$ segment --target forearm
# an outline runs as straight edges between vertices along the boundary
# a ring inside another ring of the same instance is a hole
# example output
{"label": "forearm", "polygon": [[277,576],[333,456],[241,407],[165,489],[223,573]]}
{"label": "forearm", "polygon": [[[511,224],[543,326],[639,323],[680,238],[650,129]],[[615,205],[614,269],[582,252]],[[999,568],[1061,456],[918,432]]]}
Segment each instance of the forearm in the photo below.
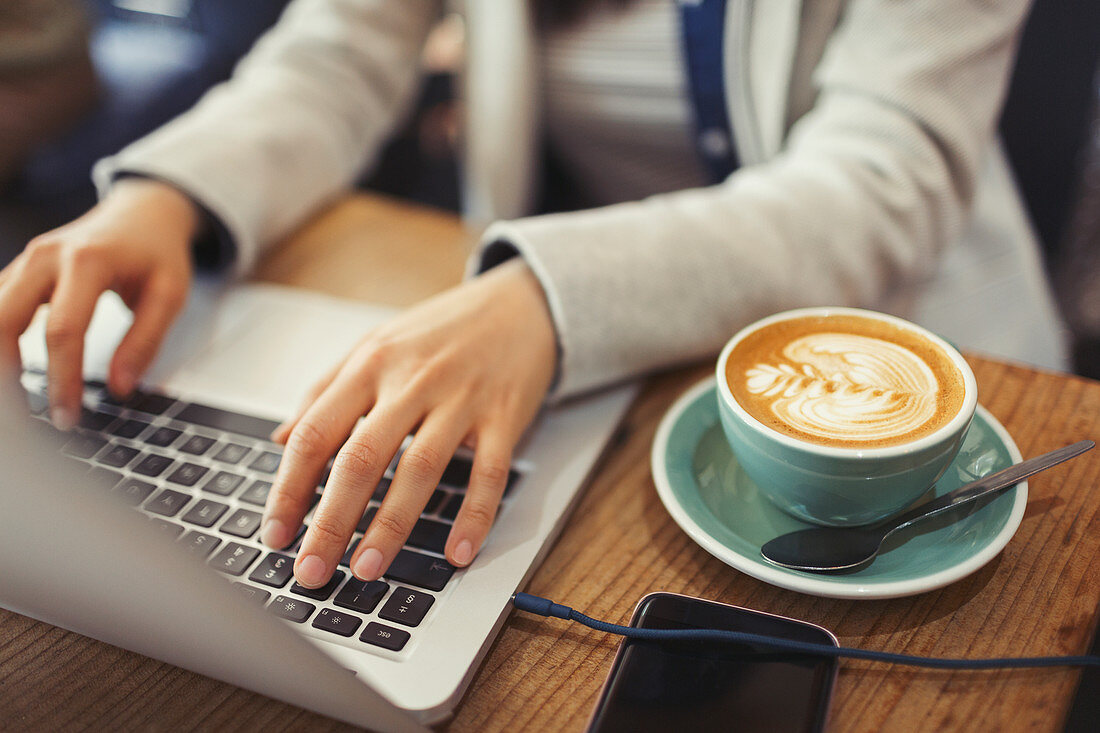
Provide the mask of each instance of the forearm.
{"label": "forearm", "polygon": [[980,161],[990,139],[1009,69],[1022,7],[987,12],[964,6],[949,18],[888,3],[854,3],[814,74],[821,87],[816,104],[790,129],[783,152],[765,164],[742,169],[721,185],[596,210],[514,221],[491,228],[471,267],[475,271],[491,265],[502,247],[520,250],[546,290],[561,345],[562,376],[555,393],[559,398],[635,374],[712,354],[741,325],[768,312],[799,305],[829,303],[874,306],[900,285],[915,282],[935,268],[941,251],[958,237],[975,189]]}
{"label": "forearm", "polygon": [[372,158],[412,99],[418,74],[420,46],[439,10],[438,0],[412,0],[400,3],[344,0],[298,0],[240,64],[230,81],[209,92],[193,110],[96,166],[95,177],[102,194],[121,172],[137,173],[166,181],[181,189],[223,223],[237,251],[238,270],[247,270],[264,247],[279,239],[323,203],[351,184]]}

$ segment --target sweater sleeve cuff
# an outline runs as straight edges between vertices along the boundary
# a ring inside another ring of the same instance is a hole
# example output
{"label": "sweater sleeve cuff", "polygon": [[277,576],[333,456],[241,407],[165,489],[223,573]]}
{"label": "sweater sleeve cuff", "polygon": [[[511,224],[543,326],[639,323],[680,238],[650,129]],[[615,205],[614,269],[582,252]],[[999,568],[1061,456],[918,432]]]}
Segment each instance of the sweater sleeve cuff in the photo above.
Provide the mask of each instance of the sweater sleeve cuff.
{"label": "sweater sleeve cuff", "polygon": [[[199,268],[210,271],[223,270],[236,259],[236,247],[228,230],[222,220],[205,206],[189,194],[185,194],[198,209],[200,222],[198,231],[192,243],[192,252],[195,265]],[[125,170],[120,170],[112,177],[109,186],[118,181],[129,178],[160,180],[144,174]],[[101,197],[107,192],[101,189]]]}
{"label": "sweater sleeve cuff", "polygon": [[245,237],[246,229],[229,210],[199,193],[204,188],[198,182],[190,181],[186,175],[169,167],[163,170],[147,161],[137,164],[129,163],[117,156],[99,160],[93,168],[93,179],[99,198],[105,197],[117,180],[129,177],[149,178],[172,186],[192,200],[198,208],[203,225],[193,245],[196,264],[202,267],[219,268],[229,268],[235,277],[240,277],[251,271],[256,261],[256,246]]}

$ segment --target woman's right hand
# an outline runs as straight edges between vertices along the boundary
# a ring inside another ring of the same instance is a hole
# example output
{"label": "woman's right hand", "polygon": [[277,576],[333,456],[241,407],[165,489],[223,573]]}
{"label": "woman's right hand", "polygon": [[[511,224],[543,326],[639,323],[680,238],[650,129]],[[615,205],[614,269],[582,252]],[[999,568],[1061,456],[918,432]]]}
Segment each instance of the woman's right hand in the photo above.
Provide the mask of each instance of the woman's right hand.
{"label": "woman's right hand", "polygon": [[83,388],[82,372],[84,337],[100,294],[113,289],[134,313],[133,324],[120,343],[109,366],[108,388],[119,399],[129,395],[153,360],[168,329],[186,301],[192,275],[191,244],[200,223],[200,212],[188,196],[169,185],[148,179],[134,178],[120,180],[105,198],[80,218],[35,238],[15,260],[0,272],[0,372],[10,380],[22,371],[18,342],[41,304],[51,304],[46,326],[48,388],[52,421],[59,429],[70,429],[79,418]]}

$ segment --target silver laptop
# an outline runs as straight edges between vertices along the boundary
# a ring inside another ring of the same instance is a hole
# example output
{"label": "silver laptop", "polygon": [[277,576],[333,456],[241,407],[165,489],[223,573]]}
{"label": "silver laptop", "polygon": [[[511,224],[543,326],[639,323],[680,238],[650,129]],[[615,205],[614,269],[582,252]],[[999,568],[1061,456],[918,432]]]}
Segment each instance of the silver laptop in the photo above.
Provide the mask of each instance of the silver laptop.
{"label": "silver laptop", "polygon": [[[307,388],[369,329],[395,314],[393,310],[277,286],[243,285],[230,288],[202,282],[137,399],[119,405],[108,399],[97,382],[129,321],[128,311],[110,294],[101,299],[87,342],[85,372],[90,379],[81,428],[66,436],[54,435],[42,417],[26,419],[4,406],[0,455],[0,606],[374,730],[410,730],[448,718],[508,613],[509,596],[524,585],[566,520],[579,490],[634,395],[634,387],[621,388],[544,411],[515,452],[511,485],[486,545],[470,568],[456,571],[443,558],[441,544],[463,494],[469,455],[456,456],[397,562],[380,583],[360,584],[342,564],[335,582],[318,592],[296,587],[289,571],[294,549],[274,554],[261,545],[255,531],[280,450],[264,438],[273,423],[291,414]],[[32,410],[41,410],[45,353],[40,321],[21,340]],[[384,495],[384,480],[370,506]]]}

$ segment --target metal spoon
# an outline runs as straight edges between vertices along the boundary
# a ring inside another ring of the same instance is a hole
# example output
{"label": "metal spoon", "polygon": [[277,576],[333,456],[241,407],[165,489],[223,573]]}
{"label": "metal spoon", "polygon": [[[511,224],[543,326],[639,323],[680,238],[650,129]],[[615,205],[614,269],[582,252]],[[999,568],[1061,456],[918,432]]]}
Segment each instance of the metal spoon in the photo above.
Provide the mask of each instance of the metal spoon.
{"label": "metal spoon", "polygon": [[766,561],[784,567],[801,570],[822,572],[853,569],[868,563],[877,556],[882,542],[891,534],[924,519],[1007,488],[1030,476],[1078,455],[1094,447],[1094,441],[1085,440],[1025,461],[998,472],[988,475],[901,514],[874,525],[853,527],[819,527],[793,532],[777,537],[762,546],[761,553]]}

